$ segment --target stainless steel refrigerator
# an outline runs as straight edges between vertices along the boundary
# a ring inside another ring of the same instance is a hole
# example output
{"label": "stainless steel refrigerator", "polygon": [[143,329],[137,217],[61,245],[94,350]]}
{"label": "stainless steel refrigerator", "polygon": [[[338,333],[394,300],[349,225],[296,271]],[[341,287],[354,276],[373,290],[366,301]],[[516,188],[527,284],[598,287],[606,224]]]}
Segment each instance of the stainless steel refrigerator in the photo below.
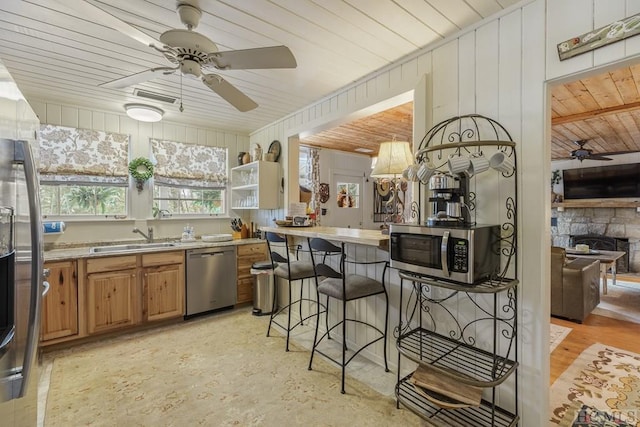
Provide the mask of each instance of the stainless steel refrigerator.
{"label": "stainless steel refrigerator", "polygon": [[[42,252],[42,227],[40,217],[38,186],[31,145],[35,140],[33,128],[24,134],[26,129],[18,117],[28,106],[16,91],[7,91],[5,86],[0,85],[0,424],[4,427],[35,426],[37,421],[37,349],[39,337],[40,303],[46,283],[43,279]],[[0,83],[7,83],[4,66],[0,62]],[[24,140],[18,140],[15,136],[30,135]]]}

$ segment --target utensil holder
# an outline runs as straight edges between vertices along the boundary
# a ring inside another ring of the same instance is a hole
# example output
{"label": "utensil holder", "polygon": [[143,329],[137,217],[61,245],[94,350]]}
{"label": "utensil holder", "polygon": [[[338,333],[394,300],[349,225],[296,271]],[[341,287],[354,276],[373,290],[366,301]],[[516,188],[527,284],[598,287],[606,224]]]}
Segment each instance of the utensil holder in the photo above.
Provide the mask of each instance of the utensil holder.
{"label": "utensil holder", "polygon": [[234,231],[233,230],[232,235],[233,240],[235,240],[242,239],[242,235],[241,231]]}

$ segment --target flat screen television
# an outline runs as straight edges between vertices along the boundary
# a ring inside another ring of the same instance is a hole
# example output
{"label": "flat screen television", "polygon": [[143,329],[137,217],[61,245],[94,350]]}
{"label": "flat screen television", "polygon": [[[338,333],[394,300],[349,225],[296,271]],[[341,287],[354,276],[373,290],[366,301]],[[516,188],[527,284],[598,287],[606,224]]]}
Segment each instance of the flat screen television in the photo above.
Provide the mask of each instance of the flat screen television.
{"label": "flat screen television", "polygon": [[564,199],[630,198],[636,198],[640,197],[640,163],[625,164],[572,169],[563,170]]}

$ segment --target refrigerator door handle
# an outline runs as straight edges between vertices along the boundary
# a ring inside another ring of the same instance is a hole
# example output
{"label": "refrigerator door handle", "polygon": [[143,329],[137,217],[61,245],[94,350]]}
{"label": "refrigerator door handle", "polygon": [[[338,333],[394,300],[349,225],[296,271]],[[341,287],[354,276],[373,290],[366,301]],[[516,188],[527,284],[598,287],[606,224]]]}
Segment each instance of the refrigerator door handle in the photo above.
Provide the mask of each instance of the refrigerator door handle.
{"label": "refrigerator door handle", "polygon": [[28,332],[25,348],[22,375],[22,382],[17,397],[23,397],[26,393],[33,364],[35,363],[40,330],[40,305],[41,297],[40,284],[42,280],[42,256],[43,252],[42,243],[42,228],[39,205],[40,205],[37,176],[37,172],[28,141],[16,141],[14,163],[23,165],[27,190],[30,220],[31,242],[31,287],[28,320]]}

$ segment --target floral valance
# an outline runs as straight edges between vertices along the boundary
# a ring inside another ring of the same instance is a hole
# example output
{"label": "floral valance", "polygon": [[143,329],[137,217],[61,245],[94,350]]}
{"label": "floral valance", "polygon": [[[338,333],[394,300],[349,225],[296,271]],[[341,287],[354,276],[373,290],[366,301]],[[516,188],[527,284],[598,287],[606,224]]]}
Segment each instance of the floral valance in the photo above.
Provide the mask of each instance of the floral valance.
{"label": "floral valance", "polygon": [[39,170],[42,181],[86,182],[99,183],[128,183],[128,163],[129,135],[101,131],[81,129],[51,125],[42,125],[40,129],[39,142],[40,147],[39,160]]}
{"label": "floral valance", "polygon": [[172,141],[153,139],[152,137],[151,142],[153,154],[157,163],[155,169],[155,182],[169,185],[195,187],[217,187],[225,185],[228,179],[227,166],[227,148],[188,144]]}

